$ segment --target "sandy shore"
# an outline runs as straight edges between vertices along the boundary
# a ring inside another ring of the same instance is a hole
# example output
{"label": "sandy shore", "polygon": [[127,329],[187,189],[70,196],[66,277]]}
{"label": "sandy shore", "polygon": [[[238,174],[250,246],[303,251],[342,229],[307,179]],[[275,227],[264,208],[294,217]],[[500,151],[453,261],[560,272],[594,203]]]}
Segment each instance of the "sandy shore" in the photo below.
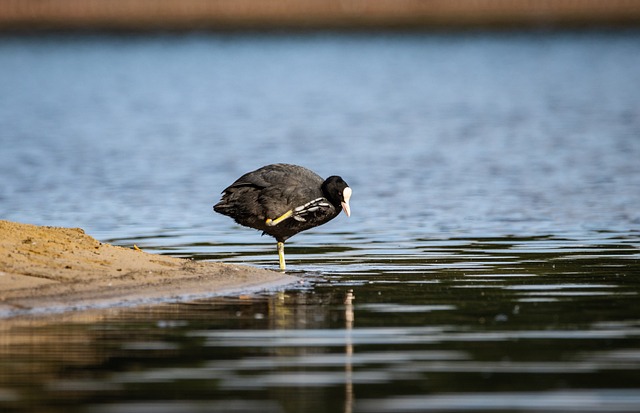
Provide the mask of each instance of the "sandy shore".
{"label": "sandy shore", "polygon": [[43,227],[0,220],[0,318],[22,315],[42,315],[69,311],[192,299],[273,288],[296,282],[297,278],[278,272],[238,265],[196,261],[152,254],[138,250],[119,247],[99,242],[78,228]]}

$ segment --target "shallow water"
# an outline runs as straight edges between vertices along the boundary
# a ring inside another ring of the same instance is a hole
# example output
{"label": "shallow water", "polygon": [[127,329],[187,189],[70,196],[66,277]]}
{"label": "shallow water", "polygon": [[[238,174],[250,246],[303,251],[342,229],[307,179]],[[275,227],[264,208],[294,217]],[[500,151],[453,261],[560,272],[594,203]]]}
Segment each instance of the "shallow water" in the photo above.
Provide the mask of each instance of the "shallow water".
{"label": "shallow water", "polygon": [[290,239],[286,248],[289,268],[302,282],[285,290],[193,302],[59,316],[46,323],[36,319],[13,324],[0,335],[0,405],[3,411],[141,412],[186,411],[264,412],[569,411],[628,412],[640,409],[640,96],[633,86],[640,82],[640,32],[366,35],[207,35],[136,37],[0,37],[0,177],[0,218],[39,224],[81,227],[99,240],[164,254],[278,268],[274,241],[210,211],[221,190],[243,172],[271,162],[291,162],[308,166],[322,175],[341,174],[353,188],[352,214]]}

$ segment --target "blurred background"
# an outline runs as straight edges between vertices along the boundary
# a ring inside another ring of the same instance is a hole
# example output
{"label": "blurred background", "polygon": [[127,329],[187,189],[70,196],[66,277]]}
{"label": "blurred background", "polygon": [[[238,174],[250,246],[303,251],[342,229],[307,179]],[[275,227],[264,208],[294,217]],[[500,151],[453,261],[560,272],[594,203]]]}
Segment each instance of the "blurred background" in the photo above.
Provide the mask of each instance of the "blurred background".
{"label": "blurred background", "polygon": [[0,3],[0,217],[39,224],[84,227],[89,233],[111,240],[156,236],[178,228],[191,244],[204,232],[219,240],[250,236],[210,210],[221,190],[241,174],[270,162],[302,163],[323,176],[341,174],[354,189],[354,215],[349,222],[351,231],[405,237],[409,228],[420,235],[472,232],[481,234],[550,233],[580,229],[628,229],[640,223],[637,164],[640,132],[640,99],[633,86],[640,81],[640,0],[283,0],[273,1],[251,0],[5,0]]}
{"label": "blurred background", "polygon": [[150,237],[176,230],[187,239],[163,238],[167,244],[203,242],[214,239],[243,241],[252,236],[210,210],[222,189],[243,173],[274,161],[302,164],[325,176],[341,174],[354,189],[354,215],[349,221],[351,231],[405,237],[410,229],[421,235],[471,232],[480,234],[551,233],[581,229],[627,229],[638,224],[638,159],[640,128],[640,99],[633,86],[640,83],[640,1],[630,0],[324,0],[181,0],[4,0],[0,4],[0,217],[31,223],[80,227],[105,240]]}

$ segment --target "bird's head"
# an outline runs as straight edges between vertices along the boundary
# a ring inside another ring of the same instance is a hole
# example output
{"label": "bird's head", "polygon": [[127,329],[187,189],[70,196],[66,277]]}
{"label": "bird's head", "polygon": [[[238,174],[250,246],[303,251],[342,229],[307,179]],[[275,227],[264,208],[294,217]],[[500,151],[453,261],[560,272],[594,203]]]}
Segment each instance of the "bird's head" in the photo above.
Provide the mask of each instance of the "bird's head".
{"label": "bird's head", "polygon": [[322,186],[322,189],[327,199],[336,207],[340,206],[347,216],[350,216],[350,207],[349,203],[352,192],[351,188],[348,185],[340,176],[331,176],[325,180]]}

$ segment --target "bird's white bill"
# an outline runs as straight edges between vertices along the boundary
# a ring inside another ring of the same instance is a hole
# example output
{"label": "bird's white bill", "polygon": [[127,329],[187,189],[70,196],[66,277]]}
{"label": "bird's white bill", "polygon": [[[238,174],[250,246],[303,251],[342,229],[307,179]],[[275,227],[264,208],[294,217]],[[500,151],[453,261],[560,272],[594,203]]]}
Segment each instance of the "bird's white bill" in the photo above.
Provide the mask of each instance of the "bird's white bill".
{"label": "bird's white bill", "polygon": [[351,188],[350,187],[346,187],[343,191],[343,197],[344,201],[340,202],[343,210],[348,217],[350,216],[350,207],[349,202],[352,192]]}

